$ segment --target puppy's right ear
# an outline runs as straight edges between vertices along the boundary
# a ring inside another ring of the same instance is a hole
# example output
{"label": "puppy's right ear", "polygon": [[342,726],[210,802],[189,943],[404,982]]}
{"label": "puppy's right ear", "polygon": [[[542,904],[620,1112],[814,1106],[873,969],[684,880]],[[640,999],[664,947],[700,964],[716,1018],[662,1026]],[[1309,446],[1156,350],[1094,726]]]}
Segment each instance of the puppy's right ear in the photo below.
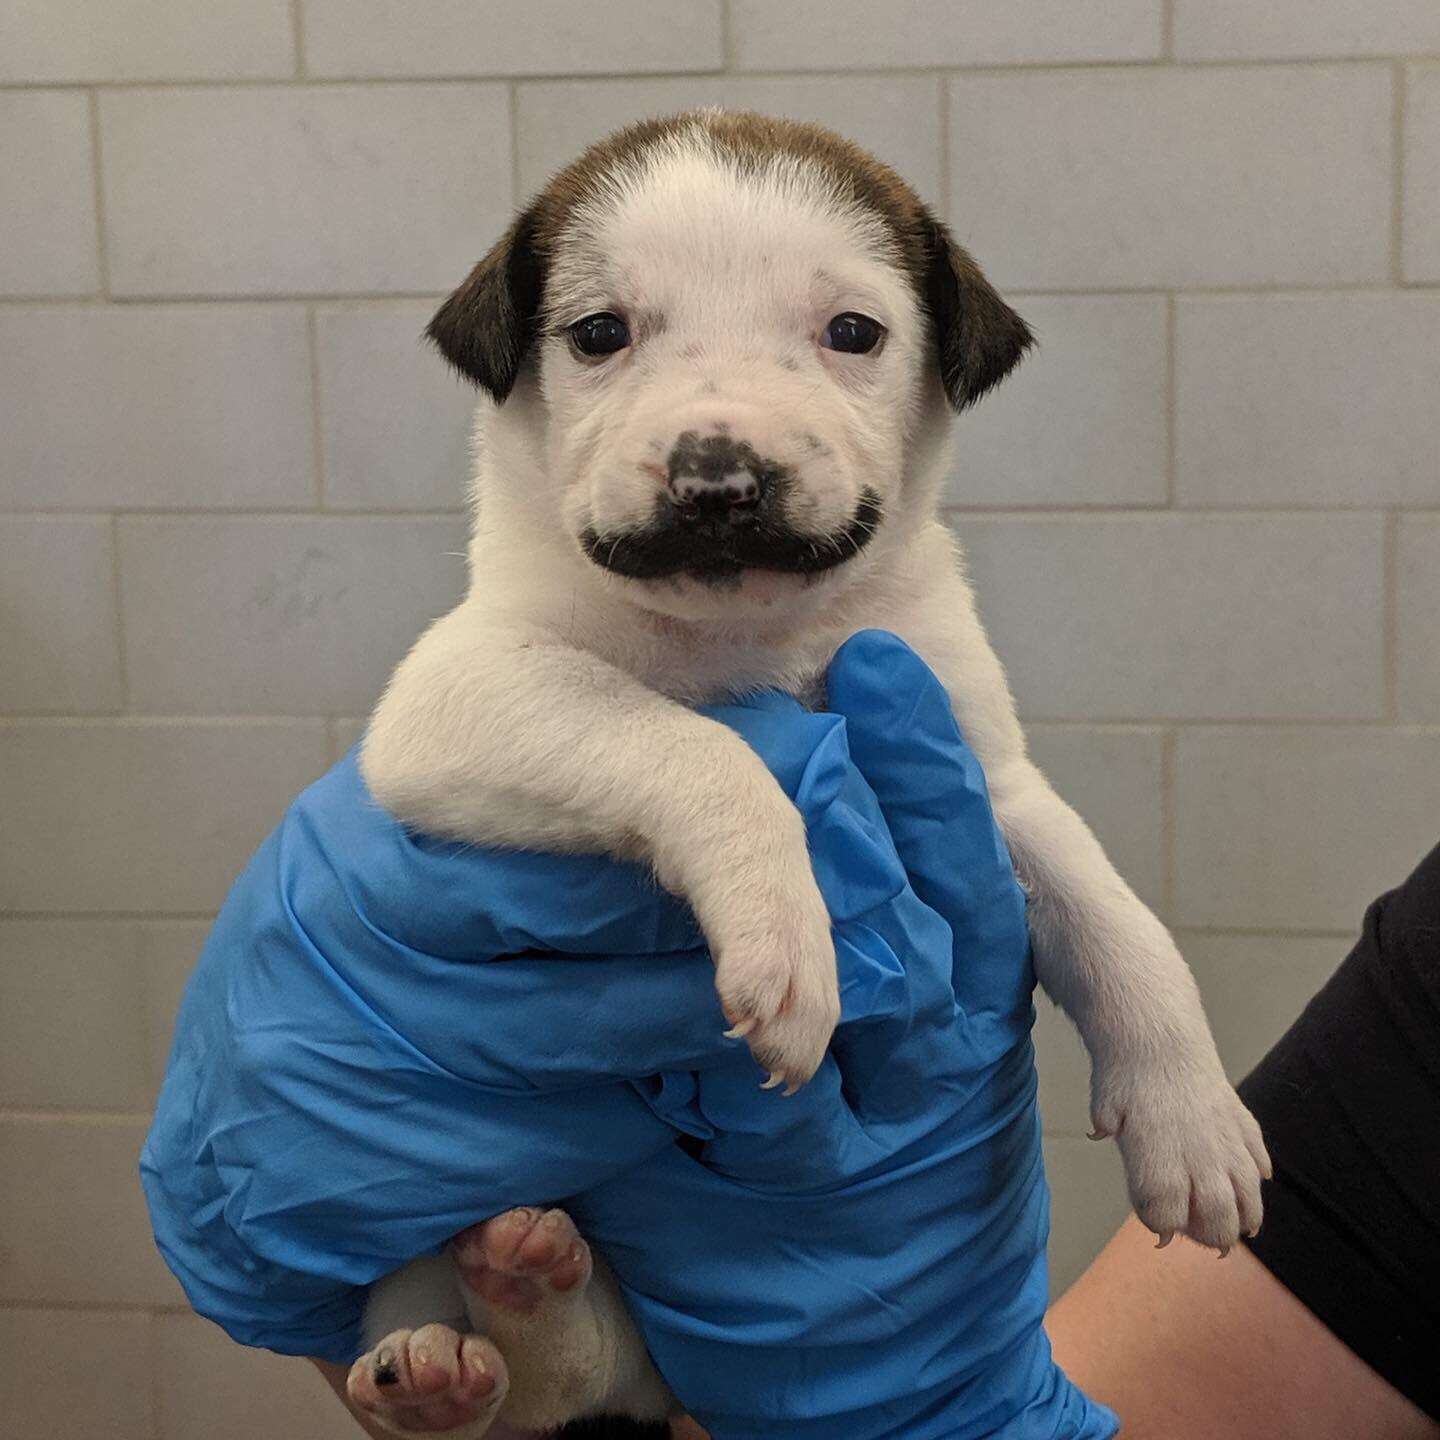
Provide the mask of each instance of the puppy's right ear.
{"label": "puppy's right ear", "polygon": [[536,220],[533,210],[522,213],[432,318],[426,333],[452,366],[501,403],[509,396],[529,349],[534,342],[543,295],[544,269],[536,244]]}

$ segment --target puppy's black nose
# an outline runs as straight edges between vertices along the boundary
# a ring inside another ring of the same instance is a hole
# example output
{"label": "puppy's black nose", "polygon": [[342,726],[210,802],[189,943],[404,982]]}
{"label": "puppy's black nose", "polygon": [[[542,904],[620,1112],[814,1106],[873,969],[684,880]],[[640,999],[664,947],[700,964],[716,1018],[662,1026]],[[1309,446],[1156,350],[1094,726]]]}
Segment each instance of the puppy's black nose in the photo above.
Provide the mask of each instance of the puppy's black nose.
{"label": "puppy's black nose", "polygon": [[749,445],[726,434],[699,435],[695,430],[681,433],[667,460],[667,481],[671,500],[682,515],[689,519],[743,523],[760,507],[777,473],[776,467],[763,461]]}

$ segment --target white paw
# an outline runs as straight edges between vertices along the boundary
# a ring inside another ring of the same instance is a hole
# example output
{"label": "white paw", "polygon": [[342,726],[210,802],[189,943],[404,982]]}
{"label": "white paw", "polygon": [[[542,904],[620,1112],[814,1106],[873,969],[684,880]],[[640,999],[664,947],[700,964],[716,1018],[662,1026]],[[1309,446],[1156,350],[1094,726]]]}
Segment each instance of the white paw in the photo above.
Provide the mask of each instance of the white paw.
{"label": "white paw", "polygon": [[480,1336],[460,1334],[446,1325],[432,1324],[413,1330],[398,1330],[388,1335],[351,1366],[346,1389],[354,1406],[384,1428],[396,1434],[442,1436],[449,1440],[479,1440],[491,1427],[510,1387],[506,1365],[492,1344]]}
{"label": "white paw", "polygon": [[1273,1171],[1258,1125],[1216,1066],[1175,1064],[1095,1077],[1091,1111],[1095,1138],[1114,1136],[1123,1156],[1131,1200],[1138,1218],[1167,1245],[1177,1232],[1225,1255],[1242,1235],[1256,1235],[1262,1222],[1261,1179],[1269,1179]]}
{"label": "white paw", "polygon": [[565,1297],[576,1299],[582,1296],[592,1274],[592,1257],[588,1246],[563,1210],[518,1207],[469,1228],[452,1241],[462,1283],[495,1310],[520,1315],[531,1315],[549,1300]]}
{"label": "white paw", "polygon": [[815,1075],[841,1014],[835,956],[828,913],[805,857],[805,872],[789,885],[768,886],[747,906],[744,901],[722,927],[712,924],[711,944],[716,966],[716,987],[731,1027],[729,1036],[745,1038],[758,1064],[769,1073],[767,1088],[783,1084],[790,1094]]}

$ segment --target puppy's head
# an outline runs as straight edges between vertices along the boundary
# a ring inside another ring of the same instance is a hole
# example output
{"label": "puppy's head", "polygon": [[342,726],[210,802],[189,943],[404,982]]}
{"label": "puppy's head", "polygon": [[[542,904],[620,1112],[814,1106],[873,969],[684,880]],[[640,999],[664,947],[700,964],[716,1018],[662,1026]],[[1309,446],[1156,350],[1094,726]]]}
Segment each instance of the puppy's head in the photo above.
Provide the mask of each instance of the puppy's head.
{"label": "puppy's head", "polygon": [[906,506],[913,442],[931,408],[965,409],[1002,378],[1030,345],[1030,333],[907,184],[865,152],[818,126],[707,110],[635,125],[600,143],[552,180],[435,316],[428,333],[451,363],[502,405],[519,385],[539,388],[538,446],[566,530],[584,558],[625,582],[640,603],[683,615],[723,614],[844,578]]}

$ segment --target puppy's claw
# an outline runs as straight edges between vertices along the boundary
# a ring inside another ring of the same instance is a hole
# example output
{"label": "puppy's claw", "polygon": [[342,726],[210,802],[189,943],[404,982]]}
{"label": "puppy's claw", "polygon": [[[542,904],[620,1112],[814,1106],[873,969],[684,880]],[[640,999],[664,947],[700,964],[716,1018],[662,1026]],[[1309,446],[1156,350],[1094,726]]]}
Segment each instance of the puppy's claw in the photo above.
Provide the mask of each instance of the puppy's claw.
{"label": "puppy's claw", "polygon": [[1174,1231],[1167,1231],[1157,1237],[1156,1249],[1164,1249],[1171,1243],[1174,1238]]}
{"label": "puppy's claw", "polygon": [[765,1082],[759,1087],[763,1090],[771,1090],[785,1083],[785,1078],[783,1073],[771,1073]]}
{"label": "puppy's claw", "polygon": [[734,1040],[742,1039],[751,1033],[756,1027],[757,1021],[753,1017],[736,1023],[731,1028],[724,1031],[724,1038]]}

